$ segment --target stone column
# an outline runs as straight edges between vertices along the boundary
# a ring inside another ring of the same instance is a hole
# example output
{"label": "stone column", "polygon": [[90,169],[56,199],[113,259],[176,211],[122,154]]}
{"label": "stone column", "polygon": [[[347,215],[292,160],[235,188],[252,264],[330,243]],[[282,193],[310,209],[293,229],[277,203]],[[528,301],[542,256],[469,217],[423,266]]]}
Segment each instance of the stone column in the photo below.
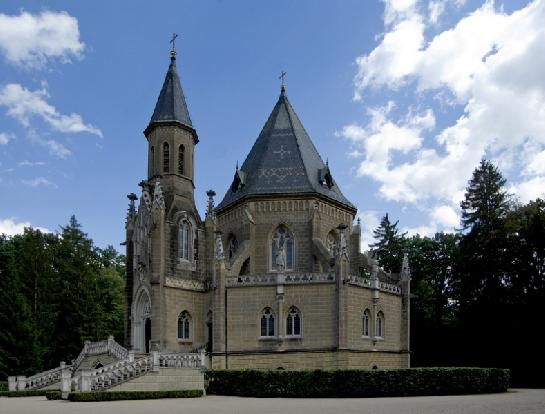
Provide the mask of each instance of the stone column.
{"label": "stone column", "polygon": [[61,398],[63,399],[67,399],[68,395],[71,391],[72,373],[70,367],[66,366],[65,362],[61,362],[61,380],[60,384]]}
{"label": "stone column", "polygon": [[212,360],[214,369],[226,369],[228,365],[227,346],[228,346],[227,329],[227,298],[226,275],[225,263],[223,251],[222,238],[222,233],[219,231],[214,231],[215,240],[214,245],[214,262],[213,271],[214,295],[213,299],[214,303],[213,308],[213,355]]}
{"label": "stone column", "polygon": [[27,381],[26,376],[17,376],[17,391],[23,391],[25,390]]}
{"label": "stone column", "polygon": [[151,351],[152,361],[152,371],[157,372],[160,370],[159,357],[159,352],[157,351]]}
{"label": "stone column", "polygon": [[11,391],[16,391],[17,389],[17,377],[15,376],[9,376],[8,379],[8,390]]}
{"label": "stone column", "polygon": [[128,352],[128,362],[133,362],[134,360],[135,352],[131,350],[131,351]]}
{"label": "stone column", "polygon": [[349,344],[348,343],[348,299],[347,284],[349,273],[349,268],[348,249],[344,232],[348,226],[342,224],[337,227],[340,237],[335,267],[336,278],[337,308],[338,339],[337,344],[337,349],[347,349]]}
{"label": "stone column", "polygon": [[401,273],[401,282],[402,304],[401,327],[401,350],[407,352],[407,367],[410,367],[410,281],[411,281],[408,257],[406,252],[404,255]]}
{"label": "stone column", "polygon": [[78,387],[80,392],[90,392],[91,390],[91,379],[90,370],[86,369],[82,369],[81,371],[80,369],[80,375],[78,383]]}

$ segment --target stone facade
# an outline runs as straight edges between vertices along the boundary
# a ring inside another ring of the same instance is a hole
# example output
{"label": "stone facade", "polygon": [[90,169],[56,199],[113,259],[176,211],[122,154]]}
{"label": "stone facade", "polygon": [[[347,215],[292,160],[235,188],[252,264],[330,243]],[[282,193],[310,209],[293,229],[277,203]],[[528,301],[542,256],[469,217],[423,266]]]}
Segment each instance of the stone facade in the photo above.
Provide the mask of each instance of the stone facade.
{"label": "stone facade", "polygon": [[[148,143],[148,178],[140,183],[142,189],[138,208],[136,194],[131,194],[126,226],[127,270],[125,346],[140,354],[155,350],[163,352],[193,352],[206,348],[209,366],[218,369],[256,368],[271,369],[409,367],[409,318],[410,278],[407,264],[399,275],[385,274],[373,260],[360,252],[361,225],[354,222],[357,210],[342,194],[328,166],[320,157],[287,98],[284,89],[263,130],[242,167],[237,166],[232,184],[221,203],[215,206],[213,190],[208,192],[209,201],[204,221],[196,209],[194,199],[194,153],[198,138],[189,117],[173,57],[153,117],[145,132]],[[139,380],[145,383],[147,375]]]}

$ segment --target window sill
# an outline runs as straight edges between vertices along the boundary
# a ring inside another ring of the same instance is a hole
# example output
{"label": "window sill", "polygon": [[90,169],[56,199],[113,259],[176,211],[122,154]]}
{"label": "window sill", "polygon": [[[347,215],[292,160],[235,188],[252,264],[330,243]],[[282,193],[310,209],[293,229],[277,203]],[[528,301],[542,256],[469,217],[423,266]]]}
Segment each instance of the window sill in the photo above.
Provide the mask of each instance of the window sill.
{"label": "window sill", "polygon": [[189,344],[193,343],[191,339],[183,339],[179,338],[177,339],[178,343]]}
{"label": "window sill", "polygon": [[301,340],[303,339],[302,335],[286,335],[285,338],[287,340]]}
{"label": "window sill", "polygon": [[362,335],[362,338],[365,339],[371,339],[369,335]]}
{"label": "window sill", "polygon": [[378,336],[374,337],[373,336],[373,340],[378,341],[384,341],[384,337]]}
{"label": "window sill", "polygon": [[259,341],[277,341],[279,338],[276,336],[261,336],[257,339],[259,339]]}

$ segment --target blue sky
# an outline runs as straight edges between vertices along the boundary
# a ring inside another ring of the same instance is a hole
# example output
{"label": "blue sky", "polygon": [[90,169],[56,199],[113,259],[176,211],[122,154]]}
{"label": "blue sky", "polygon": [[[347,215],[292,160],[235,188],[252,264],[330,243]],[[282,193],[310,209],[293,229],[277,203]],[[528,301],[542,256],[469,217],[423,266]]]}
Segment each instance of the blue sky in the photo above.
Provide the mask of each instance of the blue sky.
{"label": "blue sky", "polygon": [[545,4],[542,0],[497,2],[453,0],[320,1],[188,1],[74,2],[4,1],[0,7],[0,232],[18,233],[26,224],[56,232],[74,214],[99,246],[123,242],[128,192],[138,192],[137,184],[146,174],[146,141],[142,133],[152,113],[169,63],[169,40],[172,32],[178,33],[178,67],[192,120],[201,138],[196,150],[196,202],[203,215],[207,190],[213,187],[221,198],[230,183],[236,163],[244,160],[279,95],[279,72],[285,69],[288,96],[323,158],[328,158],[334,175],[346,196],[357,205],[364,227],[364,246],[381,216],[388,211],[410,233],[431,234],[457,226],[458,205],[472,170],[483,156],[495,160],[509,180],[510,190],[524,202],[545,194]]}

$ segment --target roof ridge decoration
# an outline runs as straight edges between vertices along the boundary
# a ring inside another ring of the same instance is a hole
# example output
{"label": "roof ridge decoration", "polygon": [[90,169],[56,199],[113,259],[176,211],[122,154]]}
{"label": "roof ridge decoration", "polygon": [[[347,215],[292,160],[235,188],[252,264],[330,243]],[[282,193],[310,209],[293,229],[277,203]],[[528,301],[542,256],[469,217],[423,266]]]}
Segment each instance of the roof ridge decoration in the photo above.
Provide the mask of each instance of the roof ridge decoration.
{"label": "roof ridge decoration", "polygon": [[334,202],[342,204],[352,210],[356,210],[353,204],[343,195],[332,176],[329,166],[322,159],[288,99],[283,86],[278,100],[244,162],[241,167],[236,169],[232,184],[219,204],[216,209],[221,210],[247,197],[260,195],[293,194],[315,194],[329,199]]}
{"label": "roof ridge decoration", "polygon": [[189,128],[193,129],[191,120],[185,98],[176,66],[176,53],[173,48],[170,53],[170,64],[152,116],[148,128],[154,124],[161,123],[179,123]]}

